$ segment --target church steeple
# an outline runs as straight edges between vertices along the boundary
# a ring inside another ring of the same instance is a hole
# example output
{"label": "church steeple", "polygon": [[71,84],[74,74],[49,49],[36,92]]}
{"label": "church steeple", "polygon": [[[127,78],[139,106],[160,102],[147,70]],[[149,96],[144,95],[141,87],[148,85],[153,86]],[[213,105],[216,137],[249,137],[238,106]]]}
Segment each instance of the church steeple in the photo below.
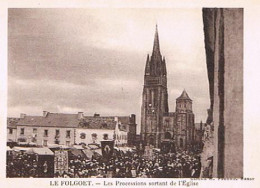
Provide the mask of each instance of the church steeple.
{"label": "church steeple", "polygon": [[163,115],[169,111],[168,104],[167,80],[166,71],[166,65],[165,58],[162,57],[160,50],[158,31],[157,24],[156,26],[152,55],[147,55],[145,68],[144,83],[142,100],[141,115],[141,137],[145,144],[149,145],[153,145],[156,147],[160,147],[161,137],[161,132],[163,132],[162,128],[163,120]]}
{"label": "church steeple", "polygon": [[145,75],[150,75],[150,67],[149,54],[147,54],[147,58],[145,70]]}
{"label": "church steeple", "polygon": [[155,33],[154,42],[152,56],[161,56],[160,49],[159,40],[158,31],[158,27],[156,23],[156,29]]}

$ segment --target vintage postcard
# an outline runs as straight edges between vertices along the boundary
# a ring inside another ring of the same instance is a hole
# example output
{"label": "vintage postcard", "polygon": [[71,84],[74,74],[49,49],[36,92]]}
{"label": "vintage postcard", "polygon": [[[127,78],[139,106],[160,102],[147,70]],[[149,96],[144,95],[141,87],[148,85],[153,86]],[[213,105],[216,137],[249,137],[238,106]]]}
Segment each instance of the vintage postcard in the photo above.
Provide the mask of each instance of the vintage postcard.
{"label": "vintage postcard", "polygon": [[260,27],[256,20],[260,10],[259,3],[241,1],[236,3],[182,3],[178,1],[169,1],[162,3],[155,1],[150,5],[148,1],[138,2],[117,2],[111,3],[94,1],[89,3],[80,1],[28,2],[23,3],[3,1],[1,19],[2,32],[1,91],[1,143],[2,153],[1,184],[6,187],[22,186],[55,187],[120,187],[124,186],[139,187],[206,187],[210,186],[247,187],[258,187],[258,161],[257,116],[258,108],[257,67],[258,43],[260,39],[258,31]]}

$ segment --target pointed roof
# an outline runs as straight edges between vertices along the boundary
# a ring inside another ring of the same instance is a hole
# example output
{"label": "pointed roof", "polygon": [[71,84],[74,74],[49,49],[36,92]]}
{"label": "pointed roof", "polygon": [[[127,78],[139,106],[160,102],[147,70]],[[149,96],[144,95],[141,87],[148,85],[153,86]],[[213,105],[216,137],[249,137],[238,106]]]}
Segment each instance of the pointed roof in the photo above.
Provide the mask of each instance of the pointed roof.
{"label": "pointed roof", "polygon": [[185,89],[184,89],[180,97],[177,98],[177,100],[182,99],[186,99],[191,100],[188,95]]}
{"label": "pointed roof", "polygon": [[156,29],[155,33],[154,42],[152,56],[162,55],[160,53],[160,51],[159,39],[158,32],[158,28],[156,23]]}
{"label": "pointed roof", "polygon": [[149,55],[148,53],[147,58],[145,70],[145,74],[147,75],[150,74],[150,66]]}

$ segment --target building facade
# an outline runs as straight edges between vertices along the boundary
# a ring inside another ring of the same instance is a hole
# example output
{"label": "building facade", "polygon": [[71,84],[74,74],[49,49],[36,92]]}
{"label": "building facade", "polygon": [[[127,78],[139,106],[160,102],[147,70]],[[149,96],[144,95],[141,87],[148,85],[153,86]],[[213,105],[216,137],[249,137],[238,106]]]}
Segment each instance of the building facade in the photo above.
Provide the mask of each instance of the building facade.
{"label": "building facade", "polygon": [[21,114],[20,118],[8,118],[7,123],[7,142],[16,142],[19,144],[32,145],[45,146],[58,145],[62,145],[71,146],[71,145],[84,143],[85,144],[100,144],[100,140],[102,140],[105,133],[109,139],[115,140],[115,143],[120,146],[125,145],[130,145],[133,140],[128,138],[128,136],[136,133],[135,115],[133,113],[131,116],[107,117],[100,117],[100,115],[96,114],[93,116],[85,116],[81,111],[77,114],[72,114],[52,113],[44,111],[42,116],[29,116],[25,114]]}
{"label": "building facade", "polygon": [[128,134],[129,134],[128,130],[129,125],[121,122],[120,119],[127,119],[131,118],[127,116],[121,117],[101,117],[97,114],[93,116],[84,116],[84,117],[76,130],[75,136],[75,140],[76,144],[93,144],[100,145],[104,137],[105,134],[109,140],[114,140],[116,146],[124,146],[129,145],[128,142]]}
{"label": "building facade", "polygon": [[153,50],[151,59],[148,54],[145,68],[144,83],[142,99],[141,116],[141,139],[145,145],[152,145],[155,147],[160,148],[162,142],[170,142],[176,147],[182,149],[187,149],[193,143],[194,139],[194,115],[192,111],[192,101],[189,97],[186,91],[184,90],[180,97],[176,101],[176,108],[175,112],[169,112],[168,103],[167,80],[167,76],[166,63],[165,58],[161,56],[159,44],[159,39],[157,25],[155,34]]}
{"label": "building facade", "polygon": [[144,81],[144,85],[142,97],[141,118],[141,136],[143,141],[144,139],[145,144],[149,145],[153,145],[157,147],[160,145],[161,137],[161,133],[163,128],[162,124],[163,120],[163,115],[168,112],[168,101],[167,82],[167,78],[165,58],[161,55],[160,51],[158,31],[156,25],[156,30],[155,34],[153,50],[151,57],[150,58],[148,54],[145,69]]}

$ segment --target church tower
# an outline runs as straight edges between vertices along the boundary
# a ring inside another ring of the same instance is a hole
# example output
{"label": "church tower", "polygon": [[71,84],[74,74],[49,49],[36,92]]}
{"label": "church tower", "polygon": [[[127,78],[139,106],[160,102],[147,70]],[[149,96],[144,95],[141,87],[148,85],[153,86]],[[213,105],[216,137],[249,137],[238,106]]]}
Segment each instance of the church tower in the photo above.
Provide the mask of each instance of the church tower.
{"label": "church tower", "polygon": [[143,142],[144,140],[145,145],[152,145],[159,148],[162,135],[162,131],[163,125],[162,126],[163,115],[168,112],[168,104],[167,81],[167,76],[165,58],[161,55],[159,43],[158,29],[156,24],[156,29],[155,33],[153,49],[151,58],[148,53],[146,62],[144,80],[144,85],[142,97],[141,118],[141,138]]}
{"label": "church tower", "polygon": [[194,119],[194,115],[192,109],[192,101],[185,90],[184,90],[181,95],[181,96],[176,99],[176,110],[175,114],[176,118],[176,124],[175,122],[176,128],[176,133],[175,138],[176,146],[180,149],[189,149],[193,143],[194,141],[194,134],[195,128]]}

